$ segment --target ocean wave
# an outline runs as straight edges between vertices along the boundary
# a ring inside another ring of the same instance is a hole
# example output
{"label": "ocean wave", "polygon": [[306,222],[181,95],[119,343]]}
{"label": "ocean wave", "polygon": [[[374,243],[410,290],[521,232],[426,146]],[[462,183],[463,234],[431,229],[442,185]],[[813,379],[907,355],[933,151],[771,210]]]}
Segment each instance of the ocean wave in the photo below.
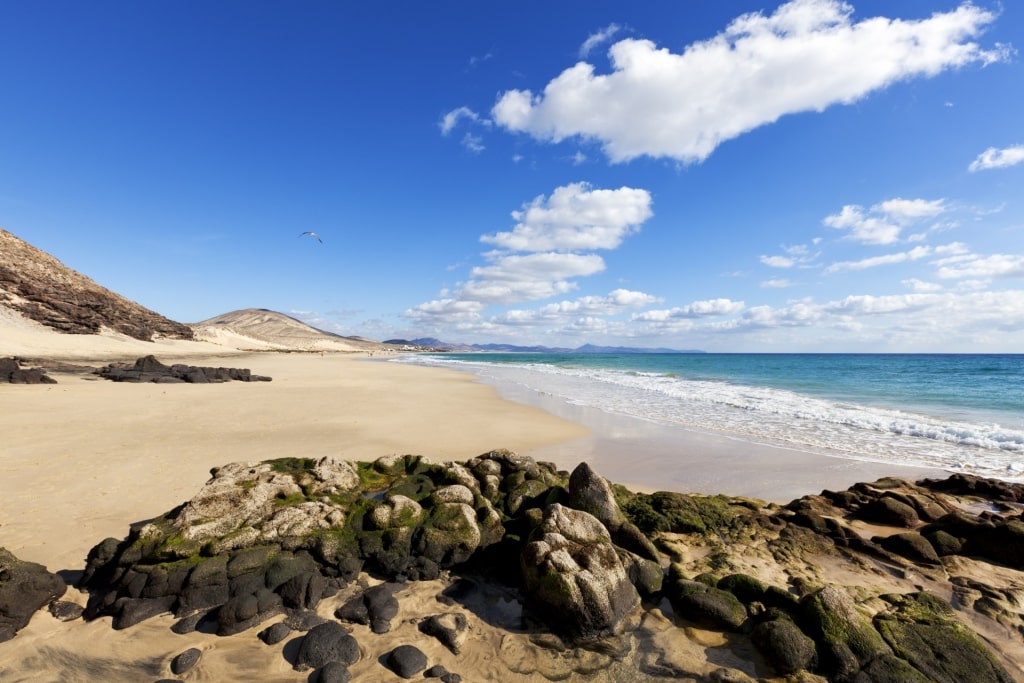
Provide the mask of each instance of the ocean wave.
{"label": "ocean wave", "polygon": [[419,356],[409,362],[462,367],[490,380],[513,383],[577,405],[659,423],[738,435],[755,442],[789,445],[865,460],[970,471],[987,476],[1003,476],[1024,470],[1024,431],[993,423],[957,421],[896,409],[829,400],[782,389],[742,385],[724,381],[686,379],[670,373],[555,366],[542,363],[497,363]]}

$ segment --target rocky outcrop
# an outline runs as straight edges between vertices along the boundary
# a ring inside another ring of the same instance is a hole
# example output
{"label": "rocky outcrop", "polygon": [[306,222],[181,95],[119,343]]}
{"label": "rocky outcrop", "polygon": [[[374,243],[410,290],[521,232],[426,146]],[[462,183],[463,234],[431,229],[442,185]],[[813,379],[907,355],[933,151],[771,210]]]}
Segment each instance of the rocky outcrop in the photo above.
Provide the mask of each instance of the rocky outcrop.
{"label": "rocky outcrop", "polygon": [[[753,680],[755,675],[795,680],[1013,681],[1024,653],[1024,570],[1017,541],[1022,523],[1016,489],[976,482],[956,484],[972,493],[962,497],[940,491],[942,483],[885,480],[798,499],[784,507],[747,499],[667,493],[641,494],[609,483],[583,464],[570,474],[506,451],[494,451],[461,463],[436,463],[418,455],[389,456],[370,463],[294,458],[219,467],[194,499],[156,519],[134,526],[125,540],[108,539],[91,550],[81,585],[90,595],[83,617],[112,616],[115,629],[167,611],[178,616],[177,633],[201,627],[230,635],[284,613],[284,621],[259,632],[267,645],[285,642],[292,630],[305,631],[294,664],[315,671],[310,680],[347,680],[361,650],[348,629],[378,633],[415,623],[414,637],[437,639],[455,656],[478,644],[470,633],[497,626],[480,621],[486,604],[514,605],[511,630],[495,637],[494,657],[514,672],[558,681],[602,672],[603,680]],[[437,578],[450,587],[437,597],[449,611],[401,617],[405,582]],[[422,659],[414,641],[408,649],[381,654],[375,661],[399,675],[459,677]],[[334,599],[332,621],[312,611],[325,599]],[[987,490],[1001,497],[997,507],[977,493]],[[741,663],[757,651],[758,665]]]}
{"label": "rocky outcrop", "polygon": [[138,358],[132,366],[121,363],[110,364],[94,372],[102,378],[118,382],[149,383],[193,383],[197,384],[218,383],[236,380],[245,382],[264,381],[271,381],[270,377],[253,375],[249,369],[191,366],[182,364],[166,365],[162,363],[153,355]]}
{"label": "rocky outcrop", "polygon": [[608,531],[597,518],[586,512],[556,504],[545,508],[543,520],[524,549],[521,556],[524,598],[528,607],[562,632],[575,637],[589,638],[614,633],[623,619],[639,603],[639,597],[614,548]]}
{"label": "rocky outcrop", "polygon": [[87,277],[69,268],[53,257],[21,240],[5,230],[0,229],[0,304],[16,310],[26,317],[63,333],[78,334],[97,334],[106,328],[148,342],[156,338],[193,339],[192,329],[186,325],[172,321],[99,285]]}
{"label": "rocky outcrop", "polygon": [[58,576],[49,572],[42,565],[20,560],[4,548],[0,547],[0,643],[15,637],[16,632],[26,626],[35,613],[63,596],[67,588],[65,582]]}
{"label": "rocky outcrop", "polygon": [[21,384],[57,384],[56,380],[48,376],[43,368],[31,368],[25,369],[21,368],[20,362],[15,358],[0,358],[0,383]]}

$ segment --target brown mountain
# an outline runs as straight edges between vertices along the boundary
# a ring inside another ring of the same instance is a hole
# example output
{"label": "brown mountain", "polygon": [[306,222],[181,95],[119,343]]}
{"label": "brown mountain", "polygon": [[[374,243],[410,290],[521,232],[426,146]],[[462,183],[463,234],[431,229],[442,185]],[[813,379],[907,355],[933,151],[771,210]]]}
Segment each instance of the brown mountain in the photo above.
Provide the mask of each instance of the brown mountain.
{"label": "brown mountain", "polygon": [[173,321],[103,287],[87,277],[69,268],[53,257],[27,243],[5,230],[0,229],[0,305],[15,310],[25,317],[66,334],[95,334],[106,328],[140,340],[150,341],[156,338],[193,340],[193,330],[187,325]]}
{"label": "brown mountain", "polygon": [[265,309],[250,308],[226,313],[192,325],[197,339],[217,343],[227,343],[243,348],[261,347],[271,349],[317,351],[376,351],[390,348],[378,342],[359,337],[347,337],[320,330],[287,315]]}

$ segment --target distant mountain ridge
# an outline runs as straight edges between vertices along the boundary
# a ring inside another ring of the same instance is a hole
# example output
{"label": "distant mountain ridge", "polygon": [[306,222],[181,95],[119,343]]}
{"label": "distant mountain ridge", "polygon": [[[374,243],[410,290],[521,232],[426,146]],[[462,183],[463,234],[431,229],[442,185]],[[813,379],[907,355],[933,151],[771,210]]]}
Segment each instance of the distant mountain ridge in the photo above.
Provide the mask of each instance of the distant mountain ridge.
{"label": "distant mountain ridge", "polygon": [[454,344],[430,337],[409,340],[399,339],[385,340],[385,344],[414,348],[418,350],[427,350],[459,352],[551,353],[608,354],[668,354],[672,353],[701,354],[706,352],[702,350],[692,349],[680,350],[660,347],[654,348],[619,346],[603,346],[587,344],[574,348],[562,347],[551,347],[539,345],[531,346],[492,343],[488,344]]}

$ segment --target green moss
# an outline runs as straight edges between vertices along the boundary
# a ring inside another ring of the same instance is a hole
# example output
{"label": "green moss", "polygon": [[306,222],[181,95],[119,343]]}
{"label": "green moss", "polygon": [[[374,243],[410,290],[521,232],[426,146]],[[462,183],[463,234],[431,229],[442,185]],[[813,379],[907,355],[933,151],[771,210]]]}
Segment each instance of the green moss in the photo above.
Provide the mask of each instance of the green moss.
{"label": "green moss", "polygon": [[274,504],[281,506],[289,506],[296,505],[307,502],[309,500],[304,493],[298,492],[286,495],[282,492],[277,495],[274,500]]}
{"label": "green moss", "polygon": [[733,528],[737,521],[737,515],[731,504],[731,499],[726,496],[699,496],[665,492],[628,495],[620,489],[617,496],[622,510],[635,525],[647,534],[659,532],[686,533],[722,533]]}
{"label": "green moss", "polygon": [[378,471],[374,467],[373,463],[367,462],[358,462],[354,463],[360,482],[360,487],[364,493],[371,493],[386,490],[396,478],[396,476]]}
{"label": "green moss", "polygon": [[292,474],[309,471],[313,467],[315,460],[308,458],[302,458],[288,457],[265,461],[271,465],[271,469],[276,472]]}

